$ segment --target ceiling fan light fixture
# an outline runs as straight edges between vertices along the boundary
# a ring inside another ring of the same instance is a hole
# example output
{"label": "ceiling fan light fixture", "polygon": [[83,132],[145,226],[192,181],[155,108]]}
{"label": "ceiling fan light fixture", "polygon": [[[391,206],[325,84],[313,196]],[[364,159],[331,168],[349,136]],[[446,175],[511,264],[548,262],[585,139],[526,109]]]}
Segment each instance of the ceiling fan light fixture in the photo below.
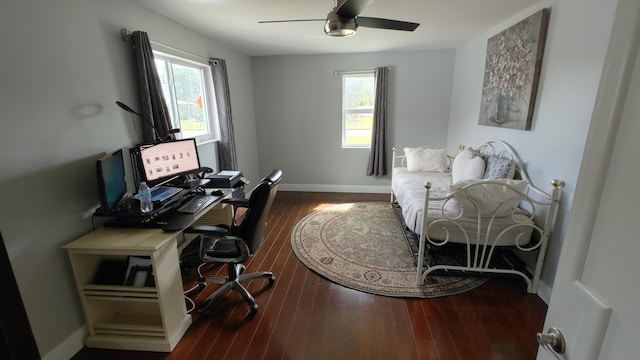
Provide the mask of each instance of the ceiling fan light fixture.
{"label": "ceiling fan light fixture", "polygon": [[339,16],[333,12],[328,15],[324,28],[325,33],[330,36],[339,37],[345,37],[354,35],[356,32],[358,27],[355,19],[349,19],[343,18]]}

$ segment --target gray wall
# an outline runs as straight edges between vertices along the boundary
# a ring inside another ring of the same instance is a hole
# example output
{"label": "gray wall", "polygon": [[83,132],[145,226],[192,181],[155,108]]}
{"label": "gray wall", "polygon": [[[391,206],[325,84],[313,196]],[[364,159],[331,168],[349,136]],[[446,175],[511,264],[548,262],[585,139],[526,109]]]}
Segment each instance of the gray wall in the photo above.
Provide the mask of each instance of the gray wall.
{"label": "gray wall", "polygon": [[[373,69],[378,66],[391,66],[388,144],[399,147],[428,144],[456,149],[457,144],[476,144],[488,139],[501,138],[514,145],[526,163],[534,181],[544,187],[554,177],[567,181],[561,205],[559,220],[543,274],[544,283],[552,285],[567,216],[571,209],[572,198],[609,35],[615,2],[568,0],[546,1],[504,22],[457,50],[363,54],[249,58],[125,0],[57,0],[54,5],[47,0],[24,0],[4,4],[0,13],[0,74],[2,121],[0,164],[0,226],[40,352],[49,359],[66,359],[82,346],[84,321],[66,255],[60,246],[91,230],[91,214],[98,202],[93,163],[104,152],[132,146],[140,140],[128,115],[113,104],[118,99],[136,108],[137,91],[130,48],[119,37],[120,27],[148,32],[152,40],[202,56],[226,58],[229,69],[235,131],[241,169],[253,182],[272,167],[285,169],[284,188],[347,191],[388,189],[389,178],[377,179],[364,176],[368,151],[340,149],[340,78],[332,73],[337,70]],[[507,130],[477,125],[487,38],[546,5],[553,8],[532,131]],[[213,143],[201,148],[202,157],[213,162]]]}
{"label": "gray wall", "polygon": [[451,89],[455,50],[434,51],[377,53],[363,54],[253,57],[255,111],[258,132],[259,162],[262,173],[273,167],[283,168],[285,176],[282,189],[330,191],[389,191],[390,182],[388,177],[379,178],[365,176],[369,149],[341,149],[341,75],[334,75],[334,71],[362,70],[373,69],[380,66],[390,66],[388,117],[388,145],[400,147],[428,144],[445,147]]}
{"label": "gray wall", "polygon": [[[0,14],[0,85],[2,89],[0,100],[2,127],[0,134],[0,226],[40,353],[49,358],[68,359],[81,346],[85,322],[67,256],[61,246],[92,230],[91,214],[98,204],[94,161],[104,152],[130,147],[139,142],[130,117],[113,103],[118,99],[138,109],[137,91],[131,47],[123,42],[119,34],[120,28],[148,31],[151,40],[205,57],[227,58],[240,165],[250,179],[258,179],[256,134],[253,109],[252,72],[249,58],[127,1],[73,0],[25,0],[3,2]],[[208,159],[213,144],[208,144],[199,151]],[[69,345],[68,338],[78,341]]]}
{"label": "gray wall", "polygon": [[[501,139],[512,144],[525,163],[534,183],[546,190],[551,190],[550,181],[557,178],[565,181],[557,223],[551,238],[542,277],[547,293],[540,295],[545,299],[550,299],[549,288],[553,285],[567,219],[572,205],[573,195],[592,114],[595,98],[603,68],[605,53],[610,35],[616,2],[569,0],[556,1],[545,1],[507,20],[476,39],[457,49],[454,84],[447,144],[450,151],[454,151],[458,144],[474,145],[490,139]],[[551,7],[551,15],[532,127],[530,132],[477,125],[479,115],[487,39],[497,33],[544,7]]]}

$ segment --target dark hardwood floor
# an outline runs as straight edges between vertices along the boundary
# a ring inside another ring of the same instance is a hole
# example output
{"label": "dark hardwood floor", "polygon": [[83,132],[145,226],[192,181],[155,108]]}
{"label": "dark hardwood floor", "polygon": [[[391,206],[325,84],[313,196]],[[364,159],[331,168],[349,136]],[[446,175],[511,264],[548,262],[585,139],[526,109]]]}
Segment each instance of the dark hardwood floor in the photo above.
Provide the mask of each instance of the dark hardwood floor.
{"label": "dark hardwood floor", "polygon": [[[83,348],[72,360],[97,359],[181,359],[462,359],[535,359],[537,351],[535,334],[542,330],[547,306],[538,296],[527,294],[524,283],[518,279],[493,279],[473,290],[453,296],[428,299],[404,299],[372,295],[345,288],[322,278],[299,262],[290,245],[291,230],[300,219],[314,211],[337,203],[367,201],[389,201],[389,195],[382,194],[306,193],[280,191],[270,212],[265,243],[248,264],[247,271],[270,270],[278,277],[272,288],[265,288],[267,281],[255,280],[248,285],[260,307],[255,318],[247,319],[248,307],[236,293],[230,292],[213,304],[208,315],[193,314],[193,324],[172,353],[160,353],[91,349]],[[211,293],[216,285],[209,285],[204,291],[192,297],[198,302]],[[185,277],[185,290],[195,283],[194,278]],[[224,267],[215,267],[210,272],[224,271]]]}

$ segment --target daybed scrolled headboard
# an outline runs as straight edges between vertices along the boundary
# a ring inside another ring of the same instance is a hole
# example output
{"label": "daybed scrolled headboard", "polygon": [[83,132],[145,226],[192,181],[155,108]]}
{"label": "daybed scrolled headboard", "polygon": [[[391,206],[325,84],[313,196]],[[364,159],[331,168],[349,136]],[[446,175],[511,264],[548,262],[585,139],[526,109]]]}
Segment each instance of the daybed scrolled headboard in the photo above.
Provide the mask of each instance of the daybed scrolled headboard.
{"label": "daybed scrolled headboard", "polygon": [[[528,189],[529,189],[544,197],[550,197],[551,194],[542,190],[534,184],[532,182],[526,170],[522,161],[514,149],[507,143],[501,140],[489,140],[475,147],[469,147],[468,149],[478,153],[484,157],[491,156],[496,156],[508,159],[513,160],[515,164],[515,179],[519,179],[526,180],[529,184]],[[458,150],[464,150],[464,145],[460,145]]]}

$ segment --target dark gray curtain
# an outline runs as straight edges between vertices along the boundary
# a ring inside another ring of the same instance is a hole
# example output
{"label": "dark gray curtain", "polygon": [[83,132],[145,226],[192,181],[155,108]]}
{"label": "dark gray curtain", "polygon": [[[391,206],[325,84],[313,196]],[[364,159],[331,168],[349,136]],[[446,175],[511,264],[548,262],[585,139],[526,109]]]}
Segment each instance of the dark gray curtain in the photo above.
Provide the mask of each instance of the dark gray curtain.
{"label": "dark gray curtain", "polygon": [[131,34],[137,65],[141,108],[140,112],[145,120],[150,122],[155,127],[155,131],[146,121],[142,126],[143,130],[143,142],[148,143],[160,140],[174,139],[174,135],[169,133],[169,129],[173,128],[170,116],[163,94],[160,80],[157,74],[152,48],[147,33],[140,31],[136,31]]}
{"label": "dark gray curtain", "polygon": [[389,67],[380,67],[376,69],[375,79],[376,81],[376,89],[374,109],[373,120],[373,127],[371,143],[371,147],[369,155],[367,170],[367,176],[374,176],[379,177],[387,174],[386,157],[386,134],[387,112],[387,88]]}
{"label": "dark gray curtain", "polygon": [[218,155],[218,164],[220,170],[237,170],[237,158],[232,119],[229,87],[226,63],[224,59],[212,58],[209,62],[212,72],[214,87],[220,127],[220,140],[217,147]]}

